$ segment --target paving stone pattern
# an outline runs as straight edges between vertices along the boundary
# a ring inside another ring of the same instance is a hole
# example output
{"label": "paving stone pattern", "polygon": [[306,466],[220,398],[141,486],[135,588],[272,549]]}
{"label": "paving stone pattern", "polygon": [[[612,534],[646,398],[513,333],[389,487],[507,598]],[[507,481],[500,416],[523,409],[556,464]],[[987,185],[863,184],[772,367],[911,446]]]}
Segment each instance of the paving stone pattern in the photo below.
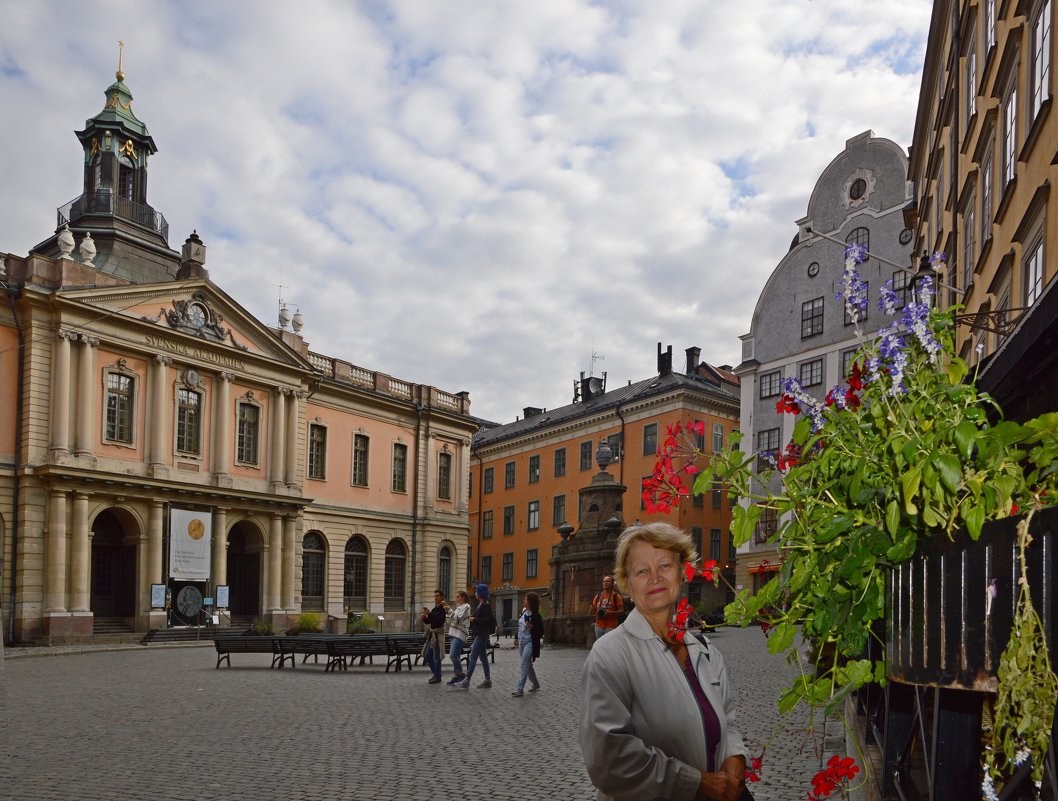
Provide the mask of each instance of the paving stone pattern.
{"label": "paving stone pattern", "polygon": [[[544,689],[517,699],[511,696],[518,672],[517,653],[508,646],[497,652],[492,689],[463,691],[428,683],[425,668],[386,674],[383,665],[352,667],[347,673],[325,674],[322,663],[270,671],[270,655],[233,654],[231,668],[214,669],[216,655],[211,647],[135,648],[63,654],[61,650],[7,649],[0,687],[0,786],[11,801],[245,799],[305,801],[347,799],[444,801],[448,797],[505,801],[558,801],[595,798],[576,744],[576,714],[584,650],[546,648],[536,667]],[[812,774],[820,768],[802,715],[778,724],[774,700],[795,669],[766,653],[764,638],[758,629],[721,629],[713,639],[724,654],[739,697],[742,729],[756,751],[769,740],[762,782],[751,786],[758,801],[789,801],[803,798]],[[828,734],[839,735],[839,727],[830,721]],[[473,684],[483,679],[479,666]]]}

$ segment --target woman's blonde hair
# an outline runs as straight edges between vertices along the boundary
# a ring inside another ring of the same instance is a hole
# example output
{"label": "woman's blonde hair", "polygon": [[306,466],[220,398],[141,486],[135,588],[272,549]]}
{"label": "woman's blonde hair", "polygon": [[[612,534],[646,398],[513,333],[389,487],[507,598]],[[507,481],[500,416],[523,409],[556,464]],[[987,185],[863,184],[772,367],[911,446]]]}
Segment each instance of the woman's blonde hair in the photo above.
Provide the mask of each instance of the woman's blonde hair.
{"label": "woman's blonde hair", "polygon": [[615,557],[615,579],[621,593],[630,594],[628,579],[627,562],[631,546],[637,542],[642,541],[662,550],[667,550],[676,554],[680,562],[696,562],[698,557],[692,538],[682,530],[668,523],[657,522],[644,525],[634,525],[625,529],[618,540]]}

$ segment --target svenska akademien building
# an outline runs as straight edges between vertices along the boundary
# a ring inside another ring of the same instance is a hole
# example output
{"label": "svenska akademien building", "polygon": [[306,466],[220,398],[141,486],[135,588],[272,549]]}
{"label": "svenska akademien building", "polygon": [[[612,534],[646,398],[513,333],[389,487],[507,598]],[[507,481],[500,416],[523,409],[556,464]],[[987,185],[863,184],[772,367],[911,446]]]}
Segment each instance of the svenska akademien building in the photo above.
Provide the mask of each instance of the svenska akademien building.
{"label": "svenska akademien building", "polygon": [[[134,109],[120,69],[102,108],[76,135],[84,151],[83,192],[58,210],[57,230],[25,256],[3,254],[0,317],[0,588],[5,642],[88,635],[105,627],[138,631],[204,620],[203,600],[212,597],[241,626],[258,617],[282,626],[302,609],[320,611],[336,625],[349,609],[381,614],[388,629],[407,628],[418,606],[440,585],[449,594],[465,582],[469,528],[467,506],[470,439],[478,424],[469,417],[469,396],[402,380],[308,350],[299,316],[281,312],[279,328],[264,326],[212,281],[205,265],[205,245],[192,233],[178,253],[169,246],[168,222],[147,200],[147,160],[157,147]],[[171,611],[158,601],[168,588]]]}

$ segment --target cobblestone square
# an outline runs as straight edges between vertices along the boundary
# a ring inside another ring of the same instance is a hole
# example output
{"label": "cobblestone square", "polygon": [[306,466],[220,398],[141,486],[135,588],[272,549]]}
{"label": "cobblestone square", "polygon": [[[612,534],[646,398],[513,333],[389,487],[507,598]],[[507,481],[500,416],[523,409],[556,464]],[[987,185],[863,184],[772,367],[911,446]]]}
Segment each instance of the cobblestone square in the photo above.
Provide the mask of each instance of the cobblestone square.
{"label": "cobblestone square", "polygon": [[[537,667],[543,690],[512,698],[518,668],[516,653],[505,639],[493,667],[493,689],[463,691],[428,683],[426,668],[386,674],[382,663],[326,674],[322,663],[270,671],[268,655],[234,654],[231,668],[214,669],[216,654],[210,647],[138,648],[30,658],[31,649],[8,649],[2,676],[0,778],[5,798],[21,801],[145,799],[156,801],[195,799],[361,799],[430,801],[453,797],[527,801],[594,798],[594,792],[584,771],[575,734],[580,672],[586,650],[546,647]],[[776,730],[775,697],[794,670],[782,658],[769,656],[761,631],[724,628],[713,639],[725,655],[739,699],[742,730],[754,751],[775,732],[766,754],[763,781],[751,787],[759,801],[791,801],[802,797],[820,763],[808,738],[803,714],[793,716]],[[828,721],[828,740],[840,744],[840,724]],[[475,749],[489,754],[483,765],[471,760]]]}

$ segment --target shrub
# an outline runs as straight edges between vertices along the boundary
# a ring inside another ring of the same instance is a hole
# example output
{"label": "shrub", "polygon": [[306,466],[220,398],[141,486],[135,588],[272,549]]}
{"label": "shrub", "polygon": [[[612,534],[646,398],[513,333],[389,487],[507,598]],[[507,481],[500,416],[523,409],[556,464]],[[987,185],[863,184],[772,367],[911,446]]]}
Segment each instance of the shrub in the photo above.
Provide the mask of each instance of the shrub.
{"label": "shrub", "polygon": [[274,634],[273,623],[256,618],[251,622],[250,631],[256,635],[270,635]]}

